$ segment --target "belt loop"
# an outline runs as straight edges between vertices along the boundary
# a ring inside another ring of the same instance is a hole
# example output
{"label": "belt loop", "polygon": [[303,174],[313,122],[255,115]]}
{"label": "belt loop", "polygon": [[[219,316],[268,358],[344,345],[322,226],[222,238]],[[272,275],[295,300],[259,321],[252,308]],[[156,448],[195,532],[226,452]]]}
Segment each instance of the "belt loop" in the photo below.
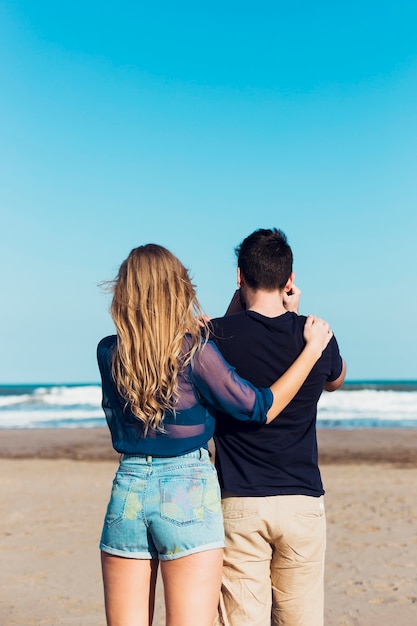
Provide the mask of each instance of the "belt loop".
{"label": "belt loop", "polygon": [[203,457],[203,452],[201,447],[199,450],[200,457],[199,455],[200,461]]}
{"label": "belt loop", "polygon": [[147,455],[146,460],[147,463],[151,464],[152,462],[152,455]]}

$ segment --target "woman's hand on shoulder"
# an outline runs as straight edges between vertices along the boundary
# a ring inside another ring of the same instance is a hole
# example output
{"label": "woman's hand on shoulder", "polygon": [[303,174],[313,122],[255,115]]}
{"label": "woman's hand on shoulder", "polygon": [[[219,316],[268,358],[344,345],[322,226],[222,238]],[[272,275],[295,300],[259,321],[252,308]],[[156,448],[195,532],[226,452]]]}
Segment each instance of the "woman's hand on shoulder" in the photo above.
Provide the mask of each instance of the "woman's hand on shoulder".
{"label": "woman's hand on shoulder", "polygon": [[324,320],[314,315],[309,315],[306,320],[304,328],[304,338],[309,348],[317,351],[321,355],[333,336],[333,333],[330,328],[328,323]]}
{"label": "woman's hand on shoulder", "polygon": [[195,318],[197,323],[200,327],[201,328],[206,328],[209,323],[211,319],[208,315],[201,315]]}

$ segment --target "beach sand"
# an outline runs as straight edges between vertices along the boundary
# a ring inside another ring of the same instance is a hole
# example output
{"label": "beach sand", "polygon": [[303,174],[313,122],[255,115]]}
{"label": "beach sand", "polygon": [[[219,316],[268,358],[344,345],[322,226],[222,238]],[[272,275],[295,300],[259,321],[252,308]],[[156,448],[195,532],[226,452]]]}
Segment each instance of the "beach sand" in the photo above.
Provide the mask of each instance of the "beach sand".
{"label": "beach sand", "polygon": [[[108,431],[103,429],[0,430],[0,494],[0,625],[50,625],[105,626],[98,545],[102,521],[118,457],[111,447]],[[326,626],[410,626],[417,623],[417,430],[319,430],[319,444],[322,474],[326,490],[326,507],[328,523],[328,544],[326,564]],[[164,625],[163,590],[159,583],[154,626]]]}

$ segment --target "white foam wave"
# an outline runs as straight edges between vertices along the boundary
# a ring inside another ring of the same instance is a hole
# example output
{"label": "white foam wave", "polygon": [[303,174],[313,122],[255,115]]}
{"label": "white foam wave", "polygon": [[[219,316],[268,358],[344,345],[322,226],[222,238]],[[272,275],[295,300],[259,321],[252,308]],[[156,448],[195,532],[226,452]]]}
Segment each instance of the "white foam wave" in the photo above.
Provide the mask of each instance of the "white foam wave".
{"label": "white foam wave", "polygon": [[0,396],[0,407],[6,406],[10,406],[22,404],[28,402],[33,396],[29,394],[21,394],[23,395],[18,395]]}
{"label": "white foam wave", "polygon": [[318,405],[318,417],[325,419],[347,420],[352,419],[375,417],[381,420],[392,420],[417,419],[417,392],[398,392],[390,390],[367,390],[347,391],[341,390],[334,393],[323,392]]}
{"label": "white foam wave", "polygon": [[38,401],[51,405],[61,405],[65,406],[78,405],[83,405],[100,406],[101,400],[101,386],[89,386],[69,387],[55,386],[57,387],[43,388],[41,387],[36,389],[33,396]]}
{"label": "white foam wave", "polygon": [[24,394],[6,395],[0,396],[0,407],[23,407],[32,405],[37,408],[41,406],[52,407],[69,407],[73,406],[96,407],[100,407],[101,403],[101,386],[85,386],[67,387],[63,386],[47,387],[39,387],[34,389],[33,393],[29,394]]}

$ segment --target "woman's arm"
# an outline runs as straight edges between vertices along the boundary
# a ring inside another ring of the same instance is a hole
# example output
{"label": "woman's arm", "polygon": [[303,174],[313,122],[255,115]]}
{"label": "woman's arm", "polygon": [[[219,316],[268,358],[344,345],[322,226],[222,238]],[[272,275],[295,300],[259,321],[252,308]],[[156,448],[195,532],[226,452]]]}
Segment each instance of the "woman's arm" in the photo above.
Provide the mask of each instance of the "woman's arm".
{"label": "woman's arm", "polygon": [[234,368],[227,363],[216,346],[210,341],[203,347],[200,353],[195,355],[191,366],[192,378],[201,398],[214,409],[226,413],[237,420],[264,423],[272,421],[287,405],[293,398],[300,388],[331,338],[332,334],[326,322],[309,315],[305,324],[304,335],[307,344],[302,353],[286,372],[269,388],[256,388],[253,384],[242,378],[237,374]]}
{"label": "woman's arm", "polygon": [[304,337],[307,343],[303,351],[285,373],[276,381],[270,387],[274,397],[273,402],[267,414],[267,418],[266,423],[269,423],[276,418],[281,411],[287,406],[299,390],[329,342],[333,334],[328,325],[324,320],[311,315],[307,317],[304,329]]}

